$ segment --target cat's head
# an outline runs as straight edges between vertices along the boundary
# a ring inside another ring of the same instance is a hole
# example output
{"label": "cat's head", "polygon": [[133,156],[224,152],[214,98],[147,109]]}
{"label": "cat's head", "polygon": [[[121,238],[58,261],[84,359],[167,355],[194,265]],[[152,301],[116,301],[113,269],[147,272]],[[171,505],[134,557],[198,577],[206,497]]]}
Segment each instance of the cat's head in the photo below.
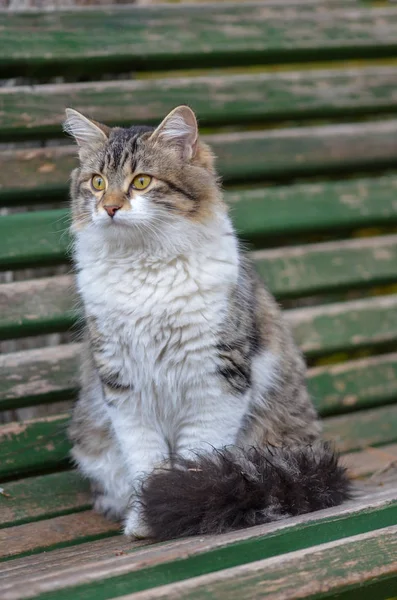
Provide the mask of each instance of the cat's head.
{"label": "cat's head", "polygon": [[199,139],[196,117],[188,106],[179,106],[166,116],[157,128],[146,126],[133,126],[129,128],[111,128],[90,119],[72,109],[66,109],[65,131],[73,136],[79,147],[80,167],[73,172],[71,189],[73,225],[76,232],[96,228],[105,236],[114,237],[148,239],[177,235],[190,235],[189,230],[201,227],[212,220],[216,212],[223,211],[218,182],[213,163],[213,156],[207,145]]}

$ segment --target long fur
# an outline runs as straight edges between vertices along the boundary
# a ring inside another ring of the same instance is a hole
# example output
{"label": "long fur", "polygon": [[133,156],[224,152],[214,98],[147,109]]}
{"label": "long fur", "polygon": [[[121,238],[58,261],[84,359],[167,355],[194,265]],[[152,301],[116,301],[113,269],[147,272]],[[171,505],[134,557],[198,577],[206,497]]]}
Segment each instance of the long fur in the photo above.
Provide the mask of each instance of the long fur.
{"label": "long fur", "polygon": [[338,457],[327,443],[318,444],[299,448],[269,447],[263,450],[252,448],[246,451],[233,447],[199,455],[195,461],[181,458],[177,458],[172,469],[155,471],[148,479],[142,491],[142,499],[145,520],[151,535],[159,541],[184,536],[206,534],[216,534],[273,521],[290,516],[294,516],[338,505],[350,497],[350,485],[345,469],[338,462]]}

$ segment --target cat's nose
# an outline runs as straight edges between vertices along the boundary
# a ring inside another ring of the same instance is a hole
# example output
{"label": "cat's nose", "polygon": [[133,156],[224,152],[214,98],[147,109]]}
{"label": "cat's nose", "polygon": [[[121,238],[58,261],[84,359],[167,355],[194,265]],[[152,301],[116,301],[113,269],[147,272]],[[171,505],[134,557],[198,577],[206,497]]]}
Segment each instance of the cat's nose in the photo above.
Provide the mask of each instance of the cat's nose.
{"label": "cat's nose", "polygon": [[104,208],[109,216],[112,218],[113,218],[117,210],[119,210],[120,206],[114,205],[110,205],[112,206],[104,206]]}

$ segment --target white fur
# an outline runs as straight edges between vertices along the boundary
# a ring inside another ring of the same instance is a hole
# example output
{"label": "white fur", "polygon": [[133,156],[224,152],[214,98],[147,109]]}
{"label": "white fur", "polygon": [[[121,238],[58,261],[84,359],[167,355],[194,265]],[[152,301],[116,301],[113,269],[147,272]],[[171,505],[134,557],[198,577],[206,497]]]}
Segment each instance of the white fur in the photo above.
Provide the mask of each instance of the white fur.
{"label": "white fur", "polygon": [[[216,447],[234,443],[250,398],[238,398],[226,392],[217,373],[217,334],[227,308],[230,289],[236,282],[238,270],[238,253],[236,239],[227,216],[222,211],[207,225],[193,223],[181,217],[168,222],[165,216],[161,230],[153,231],[142,229],[145,218],[145,201],[142,195],[140,211],[134,199],[134,211],[118,212],[112,222],[97,215],[94,223],[76,234],[75,256],[78,269],[77,282],[88,315],[95,317],[97,326],[107,339],[105,350],[106,364],[119,374],[123,385],[133,385],[133,392],[108,394],[112,403],[107,409],[119,446],[123,463],[121,472],[125,472],[132,489],[142,477],[169,457],[170,451],[186,454],[198,449]],[[126,523],[126,533],[144,536],[138,508],[132,507]],[[147,223],[151,222],[148,202],[146,208]],[[107,472],[106,456],[100,466]]]}

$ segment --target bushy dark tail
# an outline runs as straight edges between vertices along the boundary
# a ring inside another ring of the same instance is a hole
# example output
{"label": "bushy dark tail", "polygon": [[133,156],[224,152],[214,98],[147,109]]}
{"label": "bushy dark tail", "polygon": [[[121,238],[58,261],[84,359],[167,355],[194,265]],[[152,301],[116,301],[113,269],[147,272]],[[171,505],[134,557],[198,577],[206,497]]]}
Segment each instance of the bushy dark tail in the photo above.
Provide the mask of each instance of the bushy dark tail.
{"label": "bushy dark tail", "polygon": [[339,465],[337,456],[328,444],[318,443],[313,446],[296,449],[271,447],[261,450],[253,448],[246,451],[231,447],[196,456],[197,460],[176,459],[173,469],[155,471],[148,479],[142,491],[142,500],[145,518],[153,537],[162,540],[198,534],[219,533],[260,524],[337,505],[350,497],[350,485],[345,468]]}

